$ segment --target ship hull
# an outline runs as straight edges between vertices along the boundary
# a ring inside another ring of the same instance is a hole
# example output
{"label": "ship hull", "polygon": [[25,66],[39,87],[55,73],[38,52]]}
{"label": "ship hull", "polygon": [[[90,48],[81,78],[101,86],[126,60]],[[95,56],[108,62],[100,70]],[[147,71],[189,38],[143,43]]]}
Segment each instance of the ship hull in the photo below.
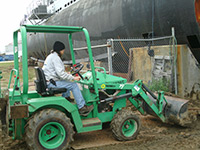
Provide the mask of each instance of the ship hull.
{"label": "ship hull", "polygon": [[[92,45],[103,44],[110,38],[127,38],[131,37],[144,38],[145,35],[152,33],[154,37],[158,37],[171,35],[171,28],[174,27],[176,32],[175,34],[178,42],[178,44],[187,44],[191,50],[198,62],[200,62],[200,27],[196,18],[195,9],[195,0],[154,0],[154,5],[152,0],[84,0],[80,0],[73,5],[52,16],[43,24],[50,25],[79,26],[82,26],[87,28],[90,34]],[[49,53],[52,48],[53,44],[57,39],[67,44],[67,51],[64,56],[64,60],[70,60],[70,52],[68,48],[67,35],[39,34],[33,34],[28,36],[28,55],[37,58],[44,59]],[[80,47],[85,46],[83,35],[74,35],[74,47]],[[76,58],[80,58],[87,57],[87,53],[83,51],[76,54]],[[102,50],[94,51],[95,55],[101,54]]]}

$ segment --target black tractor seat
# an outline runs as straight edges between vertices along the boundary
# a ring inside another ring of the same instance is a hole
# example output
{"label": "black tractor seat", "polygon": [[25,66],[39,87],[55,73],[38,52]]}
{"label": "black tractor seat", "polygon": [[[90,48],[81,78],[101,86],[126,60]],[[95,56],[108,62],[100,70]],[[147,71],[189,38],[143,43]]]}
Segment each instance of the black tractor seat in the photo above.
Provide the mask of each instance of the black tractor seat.
{"label": "black tractor seat", "polygon": [[48,88],[46,83],[46,79],[43,71],[42,68],[36,67],[35,68],[36,80],[34,81],[36,85],[36,91],[40,94],[42,95],[40,96],[53,96],[54,94],[58,94],[66,92],[68,90],[65,88]]}

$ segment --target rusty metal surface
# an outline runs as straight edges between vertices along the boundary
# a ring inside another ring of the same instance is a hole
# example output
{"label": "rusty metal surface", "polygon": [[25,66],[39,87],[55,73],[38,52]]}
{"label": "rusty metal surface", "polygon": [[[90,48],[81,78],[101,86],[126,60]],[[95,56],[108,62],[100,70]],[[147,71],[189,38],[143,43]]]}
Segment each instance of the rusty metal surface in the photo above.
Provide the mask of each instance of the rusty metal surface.
{"label": "rusty metal surface", "polygon": [[19,105],[15,106],[11,106],[10,108],[11,112],[10,111],[11,117],[12,119],[16,119],[28,117],[29,116],[28,113],[28,105]]}

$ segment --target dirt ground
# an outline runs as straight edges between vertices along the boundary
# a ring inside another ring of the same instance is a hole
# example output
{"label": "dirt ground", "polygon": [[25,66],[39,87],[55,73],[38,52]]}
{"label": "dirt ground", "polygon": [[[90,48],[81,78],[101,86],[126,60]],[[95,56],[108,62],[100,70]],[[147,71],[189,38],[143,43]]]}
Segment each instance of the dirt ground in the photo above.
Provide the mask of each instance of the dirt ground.
{"label": "dirt ground", "polygon": [[[97,150],[156,150],[200,150],[200,101],[194,100],[189,100],[189,111],[191,115],[191,119],[194,121],[187,127],[183,127],[176,125],[163,123],[158,119],[154,117],[149,115],[145,116],[140,115],[142,126],[139,134],[135,140],[126,142],[120,142],[115,140],[112,135],[109,124],[105,124],[103,130],[91,132],[87,133],[75,134],[71,149]],[[9,137],[5,137],[2,135],[1,124],[0,125],[0,150],[28,150],[25,142],[16,140],[14,141]],[[35,89],[32,83],[30,89]],[[7,74],[3,76],[8,76]]]}
{"label": "dirt ground", "polygon": [[[112,137],[112,133],[110,129],[109,124],[104,124],[104,129],[100,131],[96,131],[87,133],[75,134],[74,139],[75,140],[72,144],[72,149],[98,150],[122,150],[120,149],[129,150],[139,150],[137,149],[144,150],[185,150],[200,150],[200,109],[200,101],[190,101],[189,110],[193,115],[193,123],[186,127],[181,127],[177,125],[169,124],[162,123],[161,121],[154,117],[149,115],[145,116],[140,115],[141,120],[142,124],[142,127],[138,136],[136,140],[125,142],[121,142],[117,141]],[[18,140],[14,141],[10,138],[4,138],[0,139],[0,150],[28,150],[25,141],[19,141]]]}

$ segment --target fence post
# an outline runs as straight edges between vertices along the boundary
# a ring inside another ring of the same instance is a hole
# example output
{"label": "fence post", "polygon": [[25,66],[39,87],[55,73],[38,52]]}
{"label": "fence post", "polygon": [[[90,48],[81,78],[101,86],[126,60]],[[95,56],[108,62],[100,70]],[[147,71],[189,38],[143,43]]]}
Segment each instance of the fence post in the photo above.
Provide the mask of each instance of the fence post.
{"label": "fence post", "polygon": [[174,80],[175,84],[174,82],[175,86],[175,93],[177,96],[178,91],[177,93],[178,90],[177,83],[177,64],[176,66],[177,62],[177,54],[175,44],[176,44],[175,39],[175,30],[173,26],[172,28],[172,33],[173,41],[173,45],[174,59]]}
{"label": "fence post", "polygon": [[108,47],[107,45],[108,60],[108,64],[109,74],[112,75],[113,75],[112,64],[112,47],[111,43],[112,45],[111,40],[113,39],[108,39],[107,42]]}

